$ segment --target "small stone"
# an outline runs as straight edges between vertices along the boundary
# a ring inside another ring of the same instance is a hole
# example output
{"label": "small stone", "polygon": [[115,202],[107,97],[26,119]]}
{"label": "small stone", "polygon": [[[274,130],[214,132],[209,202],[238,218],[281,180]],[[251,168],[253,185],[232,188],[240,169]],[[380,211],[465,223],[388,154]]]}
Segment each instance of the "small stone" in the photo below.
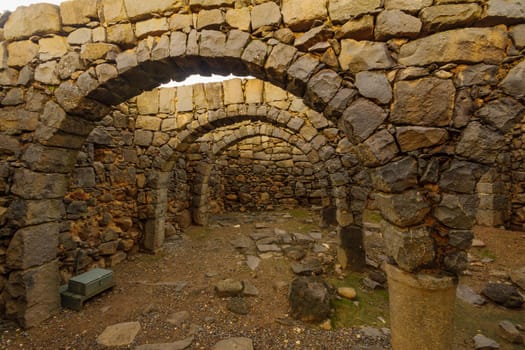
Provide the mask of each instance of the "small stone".
{"label": "small stone", "polygon": [[167,318],[167,322],[176,326],[180,326],[181,325],[190,319],[190,313],[187,311],[180,311],[173,314],[172,314]]}
{"label": "small stone", "polygon": [[236,297],[229,299],[227,307],[228,310],[234,313],[241,315],[246,315],[250,312],[249,311],[248,305],[245,299],[239,297]]}
{"label": "small stone", "polygon": [[182,350],[186,349],[191,346],[192,343],[194,338],[190,337],[185,339],[171,343],[148,344],[138,346],[133,349],[135,350]]}
{"label": "small stone", "polygon": [[510,277],[513,283],[514,283],[522,289],[525,290],[525,267],[521,267],[523,268],[516,269],[510,272]]}
{"label": "small stone", "polygon": [[120,346],[126,346],[130,344],[134,341],[135,337],[141,328],[140,323],[138,322],[128,322],[112,325],[107,327],[103,332],[97,339],[97,343],[107,347]]}
{"label": "small stone", "polygon": [[355,289],[351,287],[341,287],[337,289],[337,291],[338,295],[344,298],[351,300],[355,299],[357,297],[357,293]]}
{"label": "small stone", "polygon": [[219,341],[218,343],[213,346],[211,350],[253,350],[253,342],[251,339],[242,337],[237,337],[235,338],[231,338]]}
{"label": "small stone", "polygon": [[467,303],[474,305],[482,305],[486,303],[486,300],[480,295],[476,293],[468,286],[463,284],[459,284],[457,288],[456,293],[457,298]]}
{"label": "small stone", "polygon": [[291,309],[291,316],[296,319],[306,322],[320,322],[325,320],[331,316],[331,309],[330,305],[332,296],[328,285],[321,279],[317,277],[300,277],[293,280],[290,287],[289,298]]}
{"label": "small stone", "polygon": [[244,296],[251,296],[255,297],[259,295],[259,291],[257,288],[251,281],[247,280],[244,280],[242,281],[243,285],[243,292],[242,292]]}
{"label": "small stone", "polygon": [[243,288],[243,286],[242,282],[236,280],[230,279],[224,279],[226,280],[219,281],[215,286],[215,290],[217,294],[218,295],[222,297],[234,296],[238,295],[242,292]]}
{"label": "small stone", "polygon": [[514,324],[510,321],[508,320],[504,320],[499,323],[498,332],[498,334],[503,338],[514,344],[523,344],[524,342],[523,336],[521,334]]}
{"label": "small stone", "polygon": [[498,349],[500,348],[499,344],[495,341],[481,334],[477,334],[473,339],[475,344],[474,345],[474,349],[477,350],[481,350]]}
{"label": "small stone", "polygon": [[262,253],[273,252],[281,252],[281,248],[278,245],[274,244],[257,244],[257,250]]}
{"label": "small stone", "polygon": [[474,238],[472,241],[472,247],[478,248],[483,247],[487,246],[486,245],[482,240]]}
{"label": "small stone", "polygon": [[246,257],[246,263],[251,270],[254,271],[257,269],[260,263],[261,259],[255,256],[250,255]]}
{"label": "small stone", "polygon": [[508,308],[520,308],[524,302],[523,297],[519,293],[516,287],[500,283],[489,283],[482,289],[482,294],[492,301],[496,303],[504,306]]}
{"label": "small stone", "polygon": [[332,329],[332,324],[330,319],[328,319],[326,320],[319,325],[320,328],[324,330],[326,330],[328,331]]}

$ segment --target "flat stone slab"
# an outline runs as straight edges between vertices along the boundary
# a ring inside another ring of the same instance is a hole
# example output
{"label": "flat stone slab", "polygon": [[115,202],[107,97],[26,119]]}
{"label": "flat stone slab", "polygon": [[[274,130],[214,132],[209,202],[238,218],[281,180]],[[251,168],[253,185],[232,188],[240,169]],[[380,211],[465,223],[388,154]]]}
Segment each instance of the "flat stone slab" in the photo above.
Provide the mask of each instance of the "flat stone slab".
{"label": "flat stone slab", "polygon": [[186,349],[191,346],[192,343],[194,338],[190,337],[183,340],[177,341],[170,343],[148,344],[141,345],[134,348],[134,350],[182,350]]}
{"label": "flat stone slab", "polygon": [[222,340],[215,344],[212,348],[212,350],[253,350],[253,342],[251,339],[242,337],[233,338]]}
{"label": "flat stone slab", "polygon": [[97,343],[106,346],[110,347],[115,346],[125,346],[131,344],[134,340],[139,331],[140,331],[141,327],[139,322],[126,322],[113,325],[107,327],[97,339]]}
{"label": "flat stone slab", "polygon": [[456,290],[456,294],[457,298],[463,301],[473,305],[482,305],[486,303],[486,299],[480,295],[476,293],[469,287],[463,284],[459,284]]}

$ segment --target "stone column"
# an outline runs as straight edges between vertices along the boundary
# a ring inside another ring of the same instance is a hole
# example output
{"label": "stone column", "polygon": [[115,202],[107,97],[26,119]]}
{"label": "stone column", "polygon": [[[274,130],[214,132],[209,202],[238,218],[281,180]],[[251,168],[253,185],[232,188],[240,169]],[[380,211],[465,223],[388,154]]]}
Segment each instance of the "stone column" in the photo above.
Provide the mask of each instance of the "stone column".
{"label": "stone column", "polygon": [[143,248],[148,251],[153,253],[159,249],[164,242],[165,234],[165,226],[167,207],[167,197],[168,185],[171,174],[170,172],[154,171],[148,175],[148,185],[150,189],[147,196],[147,211],[143,243]]}

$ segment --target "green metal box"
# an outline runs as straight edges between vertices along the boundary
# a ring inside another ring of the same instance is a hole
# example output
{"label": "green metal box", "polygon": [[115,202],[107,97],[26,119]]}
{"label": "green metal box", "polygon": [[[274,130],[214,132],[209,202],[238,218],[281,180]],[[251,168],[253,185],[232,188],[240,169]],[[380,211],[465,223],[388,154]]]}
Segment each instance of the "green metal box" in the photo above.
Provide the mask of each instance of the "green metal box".
{"label": "green metal box", "polygon": [[74,277],[69,280],[68,287],[68,292],[82,296],[88,298],[97,294],[109,288],[113,287],[113,272],[110,270],[98,268],[94,269]]}

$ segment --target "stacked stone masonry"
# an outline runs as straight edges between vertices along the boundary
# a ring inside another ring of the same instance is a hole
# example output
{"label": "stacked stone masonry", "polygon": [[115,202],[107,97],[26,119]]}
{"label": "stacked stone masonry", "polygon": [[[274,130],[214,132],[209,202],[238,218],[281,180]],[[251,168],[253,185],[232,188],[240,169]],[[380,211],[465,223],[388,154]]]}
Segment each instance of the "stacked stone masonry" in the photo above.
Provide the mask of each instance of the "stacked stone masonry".
{"label": "stacked stone masonry", "polygon": [[[187,209],[195,222],[202,219],[191,193],[203,193],[209,170],[204,169],[198,181],[188,182],[188,149],[212,130],[244,121],[255,130],[252,136],[272,136],[300,149],[321,172],[316,176],[328,186],[328,205],[335,205],[342,244],[351,244],[344,234],[361,227],[363,209],[380,211],[388,254],[403,271],[433,270],[455,274],[464,269],[473,223],[523,226],[522,200],[521,133],[525,99],[525,4],[523,0],[415,1],[308,0],[258,1],[213,0],[71,0],[59,6],[43,4],[21,7],[9,15],[0,32],[0,285],[2,314],[29,328],[58,311],[59,264],[72,260],[67,248],[93,249],[93,262],[115,263],[140,242],[146,250],[157,250],[169,229],[169,218]],[[252,75],[261,80],[228,82],[167,90],[151,90],[170,79],[181,80],[193,73]],[[241,141],[244,136],[233,134],[211,146],[222,151]],[[116,240],[119,257],[96,260],[102,246],[113,253]],[[95,245],[91,248],[89,226],[78,223],[91,220]]]}

